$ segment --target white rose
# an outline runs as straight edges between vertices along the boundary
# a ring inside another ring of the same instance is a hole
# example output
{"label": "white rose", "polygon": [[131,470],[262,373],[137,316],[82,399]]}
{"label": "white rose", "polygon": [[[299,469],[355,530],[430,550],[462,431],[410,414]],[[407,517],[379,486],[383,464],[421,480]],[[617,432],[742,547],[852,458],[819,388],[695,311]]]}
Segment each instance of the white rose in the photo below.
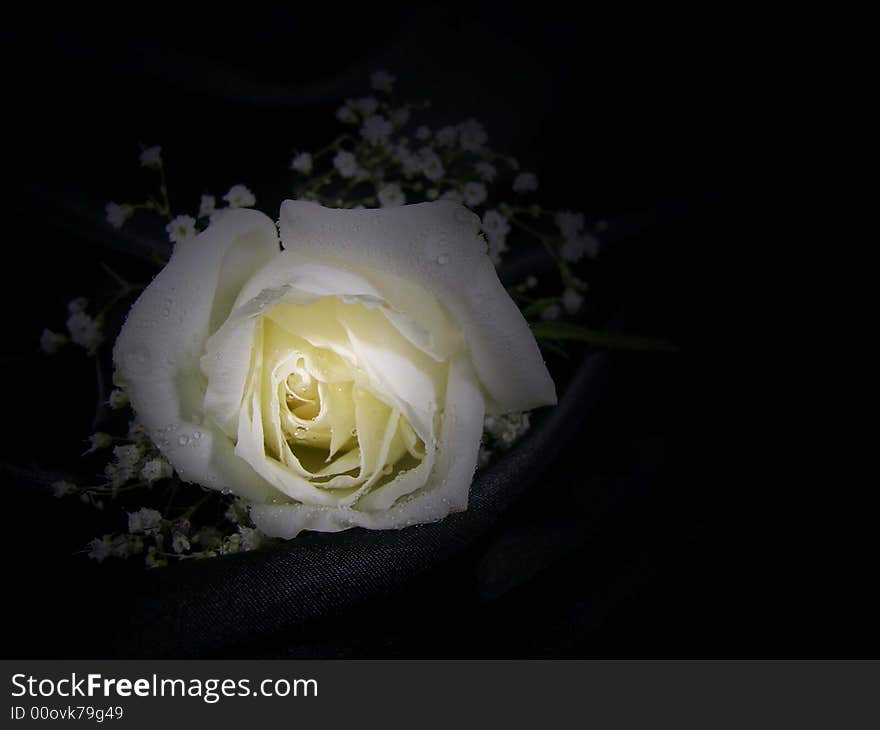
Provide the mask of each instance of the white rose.
{"label": "white rose", "polygon": [[175,247],[172,258],[134,304],[114,349],[117,385],[124,388],[140,421],[182,480],[233,492],[250,502],[253,522],[267,535],[291,538],[302,530],[339,531],[355,525],[380,530],[433,521],[466,508],[485,416],[556,403],[555,389],[528,326],[499,281],[479,233],[480,219],[458,204],[444,201],[376,210],[332,210],[304,201],[285,201],[280,215],[281,251],[274,222],[256,210],[234,209],[217,215],[204,233]]}

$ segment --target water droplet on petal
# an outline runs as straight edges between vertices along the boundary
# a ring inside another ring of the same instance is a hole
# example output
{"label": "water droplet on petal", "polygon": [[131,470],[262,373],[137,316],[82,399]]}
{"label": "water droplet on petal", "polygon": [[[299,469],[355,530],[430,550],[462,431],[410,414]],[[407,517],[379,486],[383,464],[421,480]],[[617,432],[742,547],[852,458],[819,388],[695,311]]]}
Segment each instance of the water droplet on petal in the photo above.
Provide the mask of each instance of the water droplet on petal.
{"label": "water droplet on petal", "polygon": [[295,437],[299,439],[304,439],[307,434],[307,429],[303,427],[297,427],[294,432]]}

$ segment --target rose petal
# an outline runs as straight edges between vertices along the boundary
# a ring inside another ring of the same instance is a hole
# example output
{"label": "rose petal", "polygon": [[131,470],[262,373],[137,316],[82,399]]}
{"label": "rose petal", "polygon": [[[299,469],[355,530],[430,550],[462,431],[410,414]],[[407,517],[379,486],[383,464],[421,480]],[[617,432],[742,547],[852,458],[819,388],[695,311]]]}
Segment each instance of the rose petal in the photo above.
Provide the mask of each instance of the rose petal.
{"label": "rose petal", "polygon": [[175,247],[172,258],[132,307],[114,347],[115,383],[127,391],[135,411],[152,438],[183,479],[219,489],[228,488],[251,500],[266,500],[273,490],[233,453],[232,443],[216,424],[202,422],[205,382],[200,370],[200,359],[211,331],[226,318],[244,280],[278,255],[279,248],[275,226],[268,217],[254,210],[234,210],[221,215],[205,232]]}
{"label": "rose petal", "polygon": [[[387,509],[380,509],[380,505],[395,498],[393,482],[360,499],[358,509],[323,507],[299,504],[254,504],[249,511],[256,526],[267,535],[290,539],[303,530],[337,532],[357,525],[370,529],[394,529],[441,519],[453,511],[463,511],[467,506],[469,489],[476,466],[484,415],[484,402],[474,372],[465,358],[459,357],[450,364],[449,379],[439,441],[441,445],[430,473],[420,490],[423,479],[401,480],[401,486],[414,486],[418,491],[407,501],[402,500]],[[374,511],[364,511],[363,506],[371,502],[378,508]]]}
{"label": "rose petal", "polygon": [[[307,201],[284,201],[279,219],[284,248],[305,257],[361,271],[363,267],[411,281],[435,296],[461,328],[480,381],[492,400],[492,411],[524,410],[556,403],[555,388],[536,343],[522,315],[501,284],[479,235],[479,218],[457,203],[445,201],[371,210],[328,209]],[[426,312],[408,311],[417,319]]]}

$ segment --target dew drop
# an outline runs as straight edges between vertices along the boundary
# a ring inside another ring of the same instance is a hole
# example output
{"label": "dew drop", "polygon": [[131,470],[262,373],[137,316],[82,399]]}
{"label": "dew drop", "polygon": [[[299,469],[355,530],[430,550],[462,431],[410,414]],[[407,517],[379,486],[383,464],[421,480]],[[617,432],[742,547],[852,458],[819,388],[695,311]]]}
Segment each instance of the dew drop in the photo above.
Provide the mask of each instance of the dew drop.
{"label": "dew drop", "polygon": [[354,428],[352,428],[350,433],[352,437],[357,437],[358,433],[358,431],[356,427]]}
{"label": "dew drop", "polygon": [[295,437],[299,439],[304,439],[307,433],[307,429],[303,427],[297,427],[294,432]]}

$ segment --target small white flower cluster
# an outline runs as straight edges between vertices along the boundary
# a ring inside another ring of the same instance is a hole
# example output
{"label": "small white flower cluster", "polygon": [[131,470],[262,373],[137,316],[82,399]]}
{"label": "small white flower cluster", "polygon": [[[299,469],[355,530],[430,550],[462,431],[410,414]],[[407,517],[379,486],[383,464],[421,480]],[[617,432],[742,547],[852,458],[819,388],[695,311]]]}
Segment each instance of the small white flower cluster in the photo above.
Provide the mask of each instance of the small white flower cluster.
{"label": "small white flower cluster", "polygon": [[[197,217],[186,214],[172,215],[165,182],[161,147],[153,146],[143,150],[140,155],[141,166],[160,172],[161,177],[160,202],[152,198],[145,202],[136,204],[109,202],[105,208],[106,220],[114,229],[121,229],[137,210],[149,210],[159,213],[166,221],[165,230],[171,242],[177,245],[192,239],[200,230],[198,221],[206,221],[216,214],[228,208],[253,207],[257,201],[251,190],[242,184],[233,185],[222,198],[227,204],[227,208],[218,208],[216,198],[212,195],[205,194],[201,196]],[[307,174],[310,169],[310,156],[306,155],[295,168]]]}
{"label": "small white flower cluster", "polygon": [[114,460],[105,467],[104,473],[113,488],[118,489],[135,477],[143,454],[142,448],[136,444],[119,445],[113,448]]}
{"label": "small white flower cluster", "polygon": [[89,355],[94,355],[103,338],[101,317],[92,317],[86,311],[89,302],[85,297],[80,297],[68,302],[68,317],[66,321],[67,336],[48,329],[43,330],[40,337],[40,349],[49,356],[57,353],[63,345],[71,342],[84,348]]}
{"label": "small white flower cluster", "polygon": [[88,557],[100,563],[109,557],[125,558],[144,553],[144,539],[136,535],[121,534],[115,535],[108,534],[99,538],[95,538],[87,545],[86,550]]}
{"label": "small white flower cluster", "polygon": [[[222,198],[228,206],[218,208],[215,196],[207,194],[201,195],[198,214],[198,220],[210,219],[214,216],[228,209],[252,207],[256,204],[256,198],[250,189],[240,183],[232,186]],[[165,229],[174,244],[180,244],[192,239],[199,231],[197,219],[190,215],[182,214],[170,220]]]}
{"label": "small white flower cluster", "polygon": [[77,485],[73,483],[63,480],[57,480],[50,485],[54,496],[58,498],[77,492]]}
{"label": "small white flower cluster", "polygon": [[90,454],[103,449],[109,448],[112,444],[113,439],[110,434],[103,432],[96,432],[89,436],[89,442],[90,446],[84,455]]}
{"label": "small white flower cluster", "polygon": [[193,238],[196,234],[196,221],[191,215],[179,215],[174,218],[166,225],[165,229],[171,241],[176,244],[180,244]]}
{"label": "small white flower cluster", "polygon": [[530,172],[520,172],[514,179],[512,187],[514,192],[520,193],[535,192],[538,188],[538,181],[536,175]]}
{"label": "small white flower cluster", "polygon": [[560,249],[560,254],[565,261],[576,262],[585,256],[593,258],[597,255],[599,246],[598,238],[584,231],[585,222],[583,213],[574,213],[570,211],[560,211],[556,217],[556,222],[562,237],[563,243]]}
{"label": "small white flower cluster", "polygon": [[[496,155],[489,147],[489,136],[481,123],[472,117],[458,124],[448,124],[433,130],[425,125],[417,126],[411,138],[403,135],[400,128],[409,121],[411,105],[393,106],[389,97],[395,80],[389,72],[379,71],[371,75],[371,88],[379,94],[348,99],[337,111],[337,119],[359,129],[359,136],[344,134],[328,147],[314,154],[299,150],[289,165],[297,174],[297,197],[336,207],[391,207],[421,200],[452,200],[468,206],[480,215],[489,256],[497,267],[509,248],[509,236],[515,228],[527,235],[540,238],[556,251],[561,273],[570,291],[553,303],[547,316],[551,318],[580,309],[579,281],[564,267],[586,255],[594,256],[597,248],[597,239],[585,233],[582,214],[546,211],[537,206],[509,205],[493,198],[493,188],[504,172],[512,177],[508,190],[519,199],[539,189],[536,173],[522,170],[516,158]],[[561,236],[547,231],[545,225],[523,226],[520,216],[525,213],[537,219],[558,217]],[[332,169],[324,173],[323,155],[332,154]]]}
{"label": "small white flower cluster", "polygon": [[[146,567],[153,568],[164,566],[172,559],[199,559],[254,550],[267,542],[268,538],[250,524],[247,503],[238,498],[231,499],[223,519],[232,527],[221,529],[210,524],[194,529],[189,517],[198,508],[198,503],[186,510],[181,517],[172,517],[148,506],[127,513],[127,531],[118,535],[108,534],[93,540],[87,545],[86,552],[90,558],[100,562],[111,556],[122,558],[143,554]],[[67,493],[76,487],[65,482],[57,482],[51,486],[56,493]]]}
{"label": "small white flower cluster", "polygon": [[132,534],[151,535],[157,534],[162,524],[163,519],[162,515],[159,511],[148,508],[142,508],[134,512],[128,514],[128,532]]}
{"label": "small white flower cluster", "polygon": [[510,229],[509,219],[496,209],[492,209],[485,212],[482,218],[482,229],[487,239],[489,256],[496,265],[500,264],[502,254],[508,250],[506,242]]}
{"label": "small white flower cluster", "polygon": [[140,159],[142,166],[158,170],[162,168],[163,162],[161,156],[161,146],[153,146],[143,150],[140,155]]}
{"label": "small white flower cluster", "polygon": [[312,155],[308,152],[303,152],[295,155],[291,162],[290,167],[293,170],[303,175],[307,175],[311,174],[313,167],[313,160]]}
{"label": "small white flower cluster", "polygon": [[110,394],[108,402],[112,409],[117,410],[123,408],[129,404],[129,399],[127,394],[122,389],[114,389]]}
{"label": "small white flower cluster", "polygon": [[129,204],[119,204],[111,202],[105,206],[106,220],[113,228],[121,229],[127,220],[129,220],[134,214],[135,210],[133,206]]}
{"label": "small white flower cluster", "polygon": [[483,468],[489,464],[497,452],[502,452],[507,450],[523,437],[530,427],[530,421],[529,414],[517,412],[495,416],[489,416],[485,418],[483,435],[478,456],[478,468]]}
{"label": "small white flower cluster", "polygon": [[484,430],[501,448],[508,448],[521,438],[528,430],[530,426],[530,417],[528,412],[521,413],[517,412],[496,416],[489,416],[484,421]]}

